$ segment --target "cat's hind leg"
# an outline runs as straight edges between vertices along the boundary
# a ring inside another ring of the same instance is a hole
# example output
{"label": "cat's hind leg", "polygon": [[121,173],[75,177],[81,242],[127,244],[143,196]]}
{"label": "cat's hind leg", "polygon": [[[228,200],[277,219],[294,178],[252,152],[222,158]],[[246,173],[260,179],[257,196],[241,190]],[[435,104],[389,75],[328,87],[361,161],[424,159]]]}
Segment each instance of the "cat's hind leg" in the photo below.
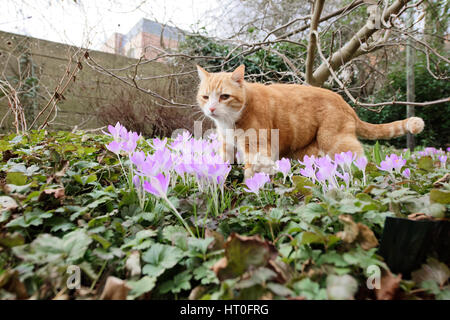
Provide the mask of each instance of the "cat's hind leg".
{"label": "cat's hind leg", "polygon": [[336,153],[338,153],[350,151],[354,153],[359,157],[364,156],[364,150],[360,142],[357,138],[354,132],[350,130],[346,131],[341,130],[341,132],[337,133],[330,130],[325,129],[323,130],[319,130],[317,137],[318,145],[321,151],[333,158]]}

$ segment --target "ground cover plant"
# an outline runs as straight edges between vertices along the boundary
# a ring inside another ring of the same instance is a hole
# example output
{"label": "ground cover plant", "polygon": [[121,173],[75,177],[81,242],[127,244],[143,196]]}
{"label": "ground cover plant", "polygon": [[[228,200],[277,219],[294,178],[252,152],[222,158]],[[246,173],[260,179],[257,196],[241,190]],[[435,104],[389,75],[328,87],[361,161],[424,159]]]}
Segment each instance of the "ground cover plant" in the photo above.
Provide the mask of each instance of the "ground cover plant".
{"label": "ground cover plant", "polygon": [[[376,146],[366,146],[366,157],[359,158],[348,152],[333,157],[306,158],[301,161],[282,159],[275,164],[276,175],[257,174],[244,183],[242,166],[223,163],[217,153],[218,143],[214,135],[198,140],[186,132],[173,139],[146,139],[118,124],[110,127],[105,134],[35,131],[22,135],[4,135],[0,141],[1,160],[0,167],[0,299],[95,299],[99,298],[148,299],[450,299],[449,267],[432,255],[409,276],[392,273],[378,251],[386,217],[443,220],[449,219],[450,191],[448,163],[449,150],[426,148],[413,152]],[[78,287],[76,269],[81,277]]]}

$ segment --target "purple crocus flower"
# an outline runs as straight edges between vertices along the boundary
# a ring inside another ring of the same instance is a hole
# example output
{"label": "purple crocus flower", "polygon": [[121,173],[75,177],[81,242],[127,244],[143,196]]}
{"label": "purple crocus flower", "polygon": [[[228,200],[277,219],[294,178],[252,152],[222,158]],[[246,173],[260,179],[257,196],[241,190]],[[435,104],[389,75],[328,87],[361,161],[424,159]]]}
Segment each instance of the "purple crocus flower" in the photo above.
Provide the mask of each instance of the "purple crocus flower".
{"label": "purple crocus flower", "polygon": [[166,146],[167,142],[167,138],[165,138],[162,140],[161,140],[158,138],[154,138],[152,141],[152,146],[155,150],[159,150],[164,148]]}
{"label": "purple crocus flower", "polygon": [[141,169],[146,157],[144,152],[142,151],[137,151],[139,152],[134,152],[130,157],[131,162],[139,169],[137,170],[141,170]]}
{"label": "purple crocus flower", "polygon": [[391,172],[395,169],[396,172],[400,173],[401,168],[406,164],[406,160],[399,157],[395,154],[391,154],[390,156],[386,156],[385,160],[381,162],[379,168],[377,165],[377,168],[383,171]]}
{"label": "purple crocus flower", "polygon": [[445,164],[447,160],[447,156],[443,155],[441,156],[438,157],[438,158],[441,163],[441,164]]}
{"label": "purple crocus flower", "polygon": [[144,190],[158,197],[166,197],[167,193],[167,191],[170,179],[170,175],[165,176],[164,174],[160,173],[159,173],[154,177],[150,177],[150,181],[144,181],[143,188],[144,186]]}
{"label": "purple crocus flower", "polygon": [[366,181],[365,168],[366,168],[368,161],[366,157],[364,156],[355,160],[355,162],[354,162],[358,169],[362,171],[363,175],[363,182],[365,185]]}
{"label": "purple crocus flower", "polygon": [[277,160],[275,163],[275,169],[283,174],[283,182],[285,182],[285,180],[289,173],[291,169],[291,165],[290,160],[286,158],[282,158],[281,160]]}
{"label": "purple crocus flower", "polygon": [[407,169],[403,170],[402,174],[405,178],[409,179],[410,177],[410,173],[411,173],[409,168],[405,168]]}
{"label": "purple crocus flower", "polygon": [[354,162],[356,166],[356,167],[360,170],[364,172],[368,162],[367,158],[364,156],[359,158]]}
{"label": "purple crocus flower", "polygon": [[335,162],[342,168],[344,168],[344,166],[347,166],[349,169],[351,165],[356,156],[350,151],[346,152],[342,152],[339,154],[335,154]]}
{"label": "purple crocus flower", "polygon": [[121,145],[122,149],[128,153],[130,153],[134,152],[137,146],[137,142],[135,140],[131,139],[124,141]]}
{"label": "purple crocus flower", "polygon": [[308,178],[310,178],[314,181],[316,179],[315,170],[312,166],[307,166],[303,169],[300,169],[300,174]]}
{"label": "purple crocus flower", "polygon": [[399,173],[400,173],[401,168],[406,164],[406,160],[399,157],[395,154],[392,154],[391,157],[392,162],[393,166],[393,169],[397,170],[395,171]]}
{"label": "purple crocus flower", "polygon": [[110,151],[116,154],[119,154],[122,148],[121,147],[121,143],[120,143],[116,141],[113,141],[107,145],[106,148]]}
{"label": "purple crocus flower", "polygon": [[104,133],[111,136],[115,139],[113,140],[118,140],[120,136],[121,130],[122,132],[124,128],[126,132],[126,130],[118,121],[115,126],[109,125],[108,126],[108,130],[110,134],[106,133]]}
{"label": "purple crocus flower", "polygon": [[259,191],[267,182],[271,181],[270,180],[269,175],[265,173],[257,173],[251,178],[247,179],[245,183],[248,188],[244,188],[245,191],[255,193],[257,196]]}
{"label": "purple crocus flower", "polygon": [[383,171],[392,172],[393,168],[393,164],[391,159],[388,157],[387,156],[385,160],[380,162],[380,166],[377,166],[377,168]]}
{"label": "purple crocus flower", "polygon": [[308,157],[310,156],[305,155],[303,159],[303,162],[301,161],[298,162],[306,167],[312,167],[310,166],[314,165],[315,161],[315,156]]}
{"label": "purple crocus flower", "polygon": [[426,154],[431,156],[436,154],[437,153],[437,149],[433,147],[429,147],[425,148],[425,150]]}
{"label": "purple crocus flower", "polygon": [[450,152],[450,147],[447,147],[446,151],[447,149],[447,152]]}

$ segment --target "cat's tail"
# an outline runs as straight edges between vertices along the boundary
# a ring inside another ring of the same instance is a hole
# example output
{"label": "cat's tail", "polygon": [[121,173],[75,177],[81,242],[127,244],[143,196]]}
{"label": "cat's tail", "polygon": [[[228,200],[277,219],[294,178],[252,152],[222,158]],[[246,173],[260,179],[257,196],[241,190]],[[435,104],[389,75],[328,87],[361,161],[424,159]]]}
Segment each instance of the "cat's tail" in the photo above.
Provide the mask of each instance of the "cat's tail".
{"label": "cat's tail", "polygon": [[408,133],[417,134],[421,132],[424,128],[424,122],[422,118],[416,117],[411,117],[406,119],[384,124],[371,124],[361,120],[357,118],[356,127],[356,133],[359,138],[374,140],[379,139],[389,139],[397,137],[404,135]]}

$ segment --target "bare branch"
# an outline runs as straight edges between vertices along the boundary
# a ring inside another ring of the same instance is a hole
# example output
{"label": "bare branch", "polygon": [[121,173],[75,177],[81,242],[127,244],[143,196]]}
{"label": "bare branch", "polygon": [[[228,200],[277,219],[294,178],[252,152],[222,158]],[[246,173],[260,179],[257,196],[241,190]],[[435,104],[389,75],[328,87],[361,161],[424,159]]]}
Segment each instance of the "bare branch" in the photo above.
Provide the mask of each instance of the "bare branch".
{"label": "bare branch", "polygon": [[[361,46],[361,44],[366,42],[369,37],[377,31],[377,30],[371,21],[368,21],[343,47],[333,54],[330,60],[330,64],[333,69],[335,69],[352,59],[355,53]],[[384,21],[388,20],[391,16],[397,14],[410,0],[396,0],[392,5],[387,8],[385,14],[381,17]],[[330,75],[330,70],[325,62],[322,63],[313,74],[317,84],[321,84],[325,82]]]}
{"label": "bare branch", "polygon": [[317,40],[318,35],[317,34],[317,29],[319,22],[320,16],[323,9],[324,0],[316,0],[313,5],[312,14],[311,27],[309,40],[307,53],[306,68],[306,82],[314,86],[315,82],[313,75],[313,69]]}

